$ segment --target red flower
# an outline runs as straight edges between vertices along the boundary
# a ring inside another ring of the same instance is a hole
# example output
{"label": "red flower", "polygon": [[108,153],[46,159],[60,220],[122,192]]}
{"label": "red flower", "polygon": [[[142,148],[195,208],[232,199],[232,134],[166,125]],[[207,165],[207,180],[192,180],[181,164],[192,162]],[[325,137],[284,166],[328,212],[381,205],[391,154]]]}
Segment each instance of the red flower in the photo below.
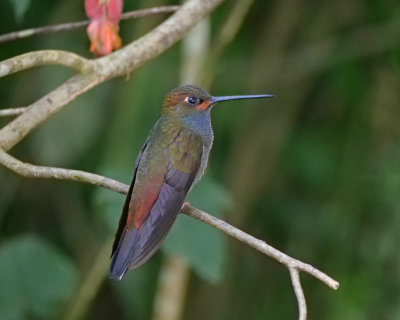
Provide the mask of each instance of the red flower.
{"label": "red flower", "polygon": [[119,23],[122,11],[123,4],[123,0],[85,0],[85,10],[87,15],[91,21],[87,29],[88,36],[91,42],[90,49],[96,56],[101,56],[106,55],[112,52],[112,50],[117,49],[121,47],[121,40],[118,34],[119,30]]}

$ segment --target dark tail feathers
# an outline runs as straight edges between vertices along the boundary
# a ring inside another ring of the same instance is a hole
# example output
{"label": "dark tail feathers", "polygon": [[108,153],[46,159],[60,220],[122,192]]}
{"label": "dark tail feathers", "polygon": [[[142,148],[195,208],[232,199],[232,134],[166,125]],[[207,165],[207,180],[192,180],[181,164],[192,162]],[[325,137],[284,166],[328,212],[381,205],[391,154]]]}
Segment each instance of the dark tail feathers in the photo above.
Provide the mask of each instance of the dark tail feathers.
{"label": "dark tail feathers", "polygon": [[121,280],[125,273],[129,267],[132,259],[135,253],[135,247],[134,243],[135,243],[137,237],[138,229],[131,230],[125,229],[123,233],[119,242],[118,246],[113,254],[109,274],[110,278],[117,280]]}

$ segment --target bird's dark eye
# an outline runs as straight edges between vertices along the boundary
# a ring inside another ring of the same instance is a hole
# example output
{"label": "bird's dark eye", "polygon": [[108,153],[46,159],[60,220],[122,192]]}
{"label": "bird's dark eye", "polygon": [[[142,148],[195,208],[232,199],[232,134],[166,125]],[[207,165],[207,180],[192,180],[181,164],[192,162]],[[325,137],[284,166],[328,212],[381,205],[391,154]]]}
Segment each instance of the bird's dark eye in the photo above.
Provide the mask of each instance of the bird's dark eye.
{"label": "bird's dark eye", "polygon": [[189,96],[191,97],[187,97],[186,99],[188,103],[192,105],[196,105],[198,104],[200,100],[197,97],[193,96]]}

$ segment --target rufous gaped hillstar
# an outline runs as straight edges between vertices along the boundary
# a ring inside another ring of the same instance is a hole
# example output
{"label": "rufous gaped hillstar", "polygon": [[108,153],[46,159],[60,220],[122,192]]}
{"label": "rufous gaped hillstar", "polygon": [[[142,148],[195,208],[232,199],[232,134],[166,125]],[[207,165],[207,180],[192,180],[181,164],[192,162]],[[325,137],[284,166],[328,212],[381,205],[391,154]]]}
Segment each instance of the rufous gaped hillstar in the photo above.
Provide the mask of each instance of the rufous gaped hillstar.
{"label": "rufous gaped hillstar", "polygon": [[152,129],[137,158],[132,182],[126,198],[112,250],[110,273],[111,278],[120,280],[128,269],[133,269],[143,264],[157,251],[171,228],[184,201],[187,194],[199,180],[205,171],[214,136],[211,124],[210,113],[212,107],[218,102],[240,99],[270,98],[275,96],[267,94],[213,97],[202,88],[192,85],[184,85],[173,90],[166,95],[162,107],[162,115]]}

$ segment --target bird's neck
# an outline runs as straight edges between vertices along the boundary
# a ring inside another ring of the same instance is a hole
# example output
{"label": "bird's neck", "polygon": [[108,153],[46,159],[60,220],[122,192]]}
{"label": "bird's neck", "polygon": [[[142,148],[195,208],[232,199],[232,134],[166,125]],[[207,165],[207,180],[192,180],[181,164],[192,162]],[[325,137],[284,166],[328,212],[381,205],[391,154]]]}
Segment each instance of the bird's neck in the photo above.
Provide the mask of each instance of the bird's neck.
{"label": "bird's neck", "polygon": [[213,140],[213,133],[211,125],[210,113],[208,112],[206,113],[184,114],[164,114],[160,119],[157,126],[161,129],[161,131],[171,136],[172,136],[179,131],[186,130],[202,137],[205,142]]}
{"label": "bird's neck", "polygon": [[182,121],[184,125],[188,128],[192,130],[196,133],[202,136],[206,136],[212,134],[212,129],[211,125],[210,112],[203,112],[199,113],[195,113],[186,115],[187,116],[182,117]]}

